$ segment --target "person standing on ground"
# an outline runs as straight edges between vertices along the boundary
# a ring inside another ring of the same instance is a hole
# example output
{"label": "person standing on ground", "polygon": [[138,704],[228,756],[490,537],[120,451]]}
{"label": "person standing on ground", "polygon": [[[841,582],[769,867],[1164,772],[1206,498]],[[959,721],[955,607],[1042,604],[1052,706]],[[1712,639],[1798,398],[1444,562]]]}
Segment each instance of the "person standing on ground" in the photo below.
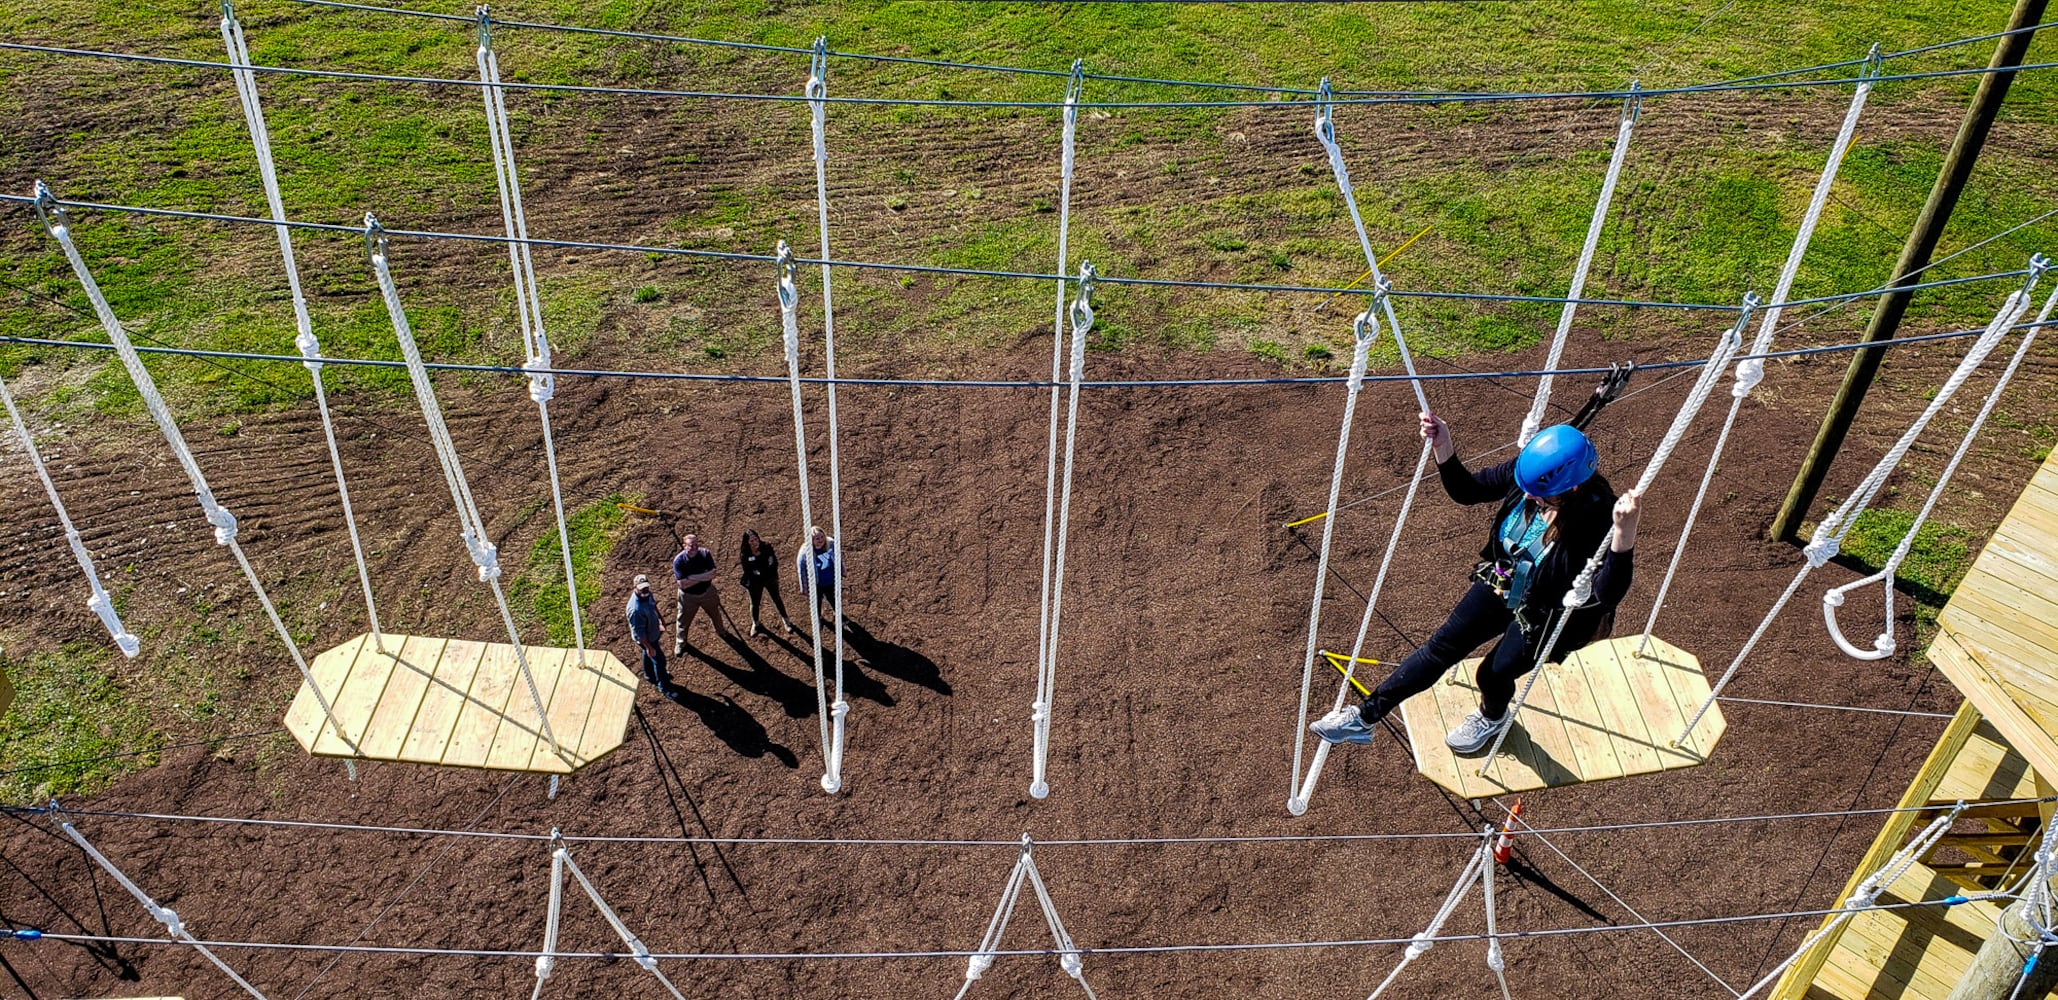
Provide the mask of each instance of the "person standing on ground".
{"label": "person standing on ground", "polygon": [[796,560],[796,568],[800,584],[808,595],[811,613],[818,614],[825,623],[835,624],[836,596],[836,583],[840,560],[836,539],[829,537],[820,526],[810,526],[808,540],[804,543]]}
{"label": "person standing on ground", "polygon": [[[1519,679],[1538,665],[1537,647],[1548,637],[1559,613],[1571,616],[1547,659],[1554,662],[1609,632],[1614,609],[1630,587],[1641,497],[1634,491],[1618,498],[1598,469],[1597,451],[1583,432],[1563,424],[1542,429],[1514,459],[1474,473],[1458,459],[1448,426],[1432,413],[1422,412],[1421,435],[1431,442],[1443,487],[1453,500],[1463,505],[1499,504],[1490,536],[1472,573],[1472,584],[1448,618],[1427,643],[1413,652],[1357,707],[1347,705],[1310,724],[1309,729],[1328,743],[1370,744],[1379,722],[1409,697],[1429,690],[1451,666],[1481,644],[1496,641],[1475,672],[1482,704],[1447,735],[1446,744],[1461,756],[1480,753],[1513,719],[1509,709]],[[1610,545],[1594,577],[1591,599],[1578,609],[1565,609],[1562,602],[1588,558],[1606,538]]]}
{"label": "person standing on ground", "polygon": [[776,549],[764,543],[755,529],[745,529],[740,544],[739,562],[741,573],[741,582],[748,594],[750,622],[749,636],[756,637],[764,632],[759,622],[761,598],[768,593],[788,635],[798,631],[784,607],[779,588]]}
{"label": "person standing on ground", "polygon": [[682,550],[673,558],[672,568],[678,588],[677,605],[677,630],[673,655],[683,655],[688,645],[688,632],[697,614],[705,610],[713,627],[722,639],[733,641],[734,636],[727,626],[717,590],[712,582],[716,572],[716,563],[712,552],[700,544],[697,534],[688,533],[682,540]]}
{"label": "person standing on ground", "polygon": [[633,578],[632,591],[627,603],[626,612],[631,636],[642,652],[642,675],[659,688],[660,693],[666,693],[672,688],[662,647],[664,624],[647,575],[638,574]]}

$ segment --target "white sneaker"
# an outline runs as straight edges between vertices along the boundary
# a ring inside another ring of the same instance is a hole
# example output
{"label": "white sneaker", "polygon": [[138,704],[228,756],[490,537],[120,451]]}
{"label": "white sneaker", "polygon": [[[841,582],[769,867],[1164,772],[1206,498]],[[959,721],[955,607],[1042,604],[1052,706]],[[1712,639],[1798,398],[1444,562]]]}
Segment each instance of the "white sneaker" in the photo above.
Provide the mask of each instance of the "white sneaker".
{"label": "white sneaker", "polygon": [[1327,743],[1338,744],[1369,745],[1376,734],[1376,729],[1365,723],[1358,707],[1347,705],[1332,711],[1309,725],[1309,730]]}
{"label": "white sneaker", "polygon": [[1458,755],[1472,755],[1482,752],[1506,726],[1512,717],[1493,720],[1487,719],[1480,710],[1475,710],[1446,736],[1446,745]]}

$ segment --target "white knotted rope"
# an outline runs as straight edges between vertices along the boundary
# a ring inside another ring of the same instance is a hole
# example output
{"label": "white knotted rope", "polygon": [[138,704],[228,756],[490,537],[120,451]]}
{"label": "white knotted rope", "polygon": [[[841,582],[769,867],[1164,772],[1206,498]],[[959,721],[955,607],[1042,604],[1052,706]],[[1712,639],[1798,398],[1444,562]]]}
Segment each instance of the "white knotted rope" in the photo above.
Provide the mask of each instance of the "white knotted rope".
{"label": "white knotted rope", "polygon": [[[229,549],[276,632],[288,650],[328,724],[355,757],[361,751],[348,737],[311,673],[295,639],[284,624],[237,539],[238,525],[233,513],[218,502],[150,374],[71,238],[68,215],[44,181],[36,183],[36,211],[53,237],[57,240],[87,295],[102,326],[147,409],[188,478],[218,544]],[[352,781],[357,776],[354,762],[346,758],[345,766]]]}
{"label": "white knotted rope", "polygon": [[1929,423],[1946,405],[2026,310],[2031,300],[2029,294],[2043,268],[2034,268],[2024,288],[2012,292],[1925,409],[1840,505],[1818,524],[1803,551],[1805,559],[1790,582],[1737,653],[1672,745],[1681,745],[1715,701],[1811,572],[1836,557],[1847,534]]}
{"label": "white knotted rope", "polygon": [[[844,582],[847,553],[841,521],[838,414],[835,357],[831,256],[826,178],[827,157],[825,136],[827,51],[825,37],[818,37],[813,46],[810,76],[804,88],[810,105],[820,239],[827,403],[826,414],[831,501],[831,531],[834,539],[834,698],[830,706],[833,734],[829,742],[828,769],[820,783],[824,790],[833,794],[841,790],[841,768],[845,747],[845,719],[850,708],[845,696]],[[810,615],[815,615],[819,604],[814,598],[814,577],[810,575]]]}
{"label": "white knotted rope", "polygon": [[[554,972],[561,923],[563,878],[566,858],[554,849],[551,856],[551,874],[544,941],[542,949],[535,962],[536,981],[532,990],[531,1000],[539,1000],[545,983]],[[558,846],[563,846],[558,830],[552,829],[552,840]]]}
{"label": "white knotted rope", "polygon": [[1482,868],[1491,868],[1491,836],[1474,851],[1458,879],[1453,885],[1439,909],[1425,929],[1416,935],[1405,948],[1401,960],[1368,996],[1366,1000],[1376,1000],[1393,984],[1408,965],[1432,948],[1443,926],[1478,881]]}
{"label": "white knotted rope", "polygon": [[228,0],[223,0],[220,30],[229,53],[234,78],[252,139],[261,180],[275,227],[295,314],[296,332],[295,343],[310,374],[325,437],[376,649],[383,651],[383,631],[376,610],[364,548],[360,538],[327,399],[319,346],[298,273],[290,230],[283,205],[272,149],[243,30]]}
{"label": "white knotted rope", "polygon": [[81,535],[72,522],[30,432],[4,381],[0,378],[0,404],[4,406],[17,437],[24,450],[56,513],[71,551],[92,589],[86,605],[101,621],[113,640],[127,658],[134,658],[141,648],[138,638],[127,630],[102,583]]}
{"label": "white knotted rope", "polygon": [[[1065,336],[1068,283],[1061,277],[1056,283],[1048,440],[1037,658],[1037,688],[1032,703],[1033,745],[1031,795],[1039,799],[1048,796],[1047,769],[1049,738],[1049,701],[1055,668],[1052,633],[1052,579],[1054,554],[1053,533],[1056,516],[1060,384],[1064,378]],[[1068,265],[1068,237],[1071,188],[1074,175],[1077,104],[1083,85],[1083,61],[1075,59],[1065,95],[1062,121],[1057,273],[1062,277]]]}
{"label": "white knotted rope", "polygon": [[[1379,326],[1374,313],[1368,311],[1359,313],[1353,322],[1353,354],[1347,382],[1347,394],[1341,420],[1319,550],[1314,589],[1310,607],[1299,711],[1300,725],[1305,727],[1312,691],[1313,669],[1317,654],[1321,607],[1325,592],[1341,486],[1356,409],[1368,364],[1370,348],[1377,337]],[[1290,790],[1288,808],[1295,815],[1304,814],[1306,806],[1296,786]],[[1301,741],[1297,739],[1295,769],[1298,775]]]}
{"label": "white knotted rope", "polygon": [[1825,924],[1805,939],[1795,951],[1736,999],[1747,1000],[1778,980],[1785,972],[1818,944],[1840,928],[1858,913],[1875,907],[1879,896],[1904,874],[1946,834],[1966,805],[1960,802],[1946,813],[1933,820],[1925,830],[1898,851],[1884,864],[1860,884]]}
{"label": "white knotted rope", "polygon": [[1537,391],[1518,433],[1517,446],[1525,446],[1542,426],[1552,390],[1552,372],[1558,368],[1590,269],[1624,163],[1634,128],[1640,115],[1641,99],[1639,85],[1633,80],[1621,112],[1616,140],[1585,239],[1544,365],[1545,374],[1540,376]]}
{"label": "white knotted rope", "polygon": [[[631,958],[638,966],[651,973],[676,1000],[685,1000],[679,990],[662,971],[646,945],[629,929],[616,912],[605,900],[572,858],[560,838],[553,849],[553,899],[559,892],[556,880],[561,878],[562,870],[568,870],[578,882],[592,903],[631,952]],[[541,970],[539,957],[539,976]]]}
{"label": "white knotted rope", "polygon": [[[778,294],[783,332],[783,345],[789,373],[802,529],[804,534],[813,523],[812,504],[799,364],[798,291],[795,281],[797,266],[790,248],[783,239],[777,244]],[[797,557],[805,575],[808,599],[818,716],[825,771],[822,780],[826,788],[833,774],[840,780],[836,767],[840,757],[833,744],[818,604],[815,598],[816,572],[808,559],[811,542],[804,540]],[[834,558],[840,564],[842,555],[839,551]]]}
{"label": "white knotted rope", "polygon": [[[1913,521],[1880,570],[1862,579],[1826,590],[1822,599],[1825,623],[1832,638],[1847,655],[1860,660],[1879,660],[1893,655],[1897,647],[1892,632],[1895,619],[1895,583],[1899,569],[1909,554],[1919,534],[2033,344],[2041,324],[2048,319],[2058,301],[2058,288],[2054,288],[2041,309],[2035,322],[2026,329],[2015,352],[1999,375]],[[1875,638],[1871,649],[1859,649],[1845,636],[1838,622],[1837,609],[1843,605],[1848,592],[1877,582],[1882,584],[1884,609],[1881,630]]]}
{"label": "white knotted rope", "polygon": [[1802,220],[1747,356],[1736,364],[1731,405],[1709,458],[1636,648],[1638,656],[1645,652],[1696,523],[1744,400],[1764,378],[1764,355],[1770,351],[1786,301],[1829,196],[1841,164],[1849,148],[1872,85],[1870,78],[1878,72],[1878,45],[1874,46],[1866,77],[1858,85]]}
{"label": "white knotted rope", "polygon": [[[1334,105],[1329,80],[1321,81],[1313,130],[1324,149],[1335,180],[1347,208],[1373,280],[1373,302],[1368,312],[1376,308],[1383,315],[1422,413],[1431,411],[1392,305],[1390,284],[1383,276],[1361,215],[1333,124]],[[1342,708],[1364,648],[1373,616],[1401,536],[1423,480],[1432,452],[1432,444],[1425,439],[1406,489],[1364,609],[1348,662],[1333,701],[1331,711]],[[1294,787],[1287,804],[1290,814],[1304,815],[1332,746],[1326,740],[1317,745],[1304,775],[1301,769],[1307,735],[1306,703],[1296,724],[1293,770]]]}
{"label": "white knotted rope", "polygon": [[1096,1000],[1094,992],[1084,977],[1081,953],[1066,929],[1035,864],[1031,836],[1023,834],[1021,851],[1005,885],[995,911],[977,949],[968,959],[964,980],[953,1000],[964,1000],[972,987],[992,966],[1025,881],[1033,889],[1058,953],[1060,967],[1081,986],[1089,1000]]}
{"label": "white knotted rope", "polygon": [[544,449],[579,664],[587,662],[582,616],[548,404],[554,396],[554,373],[543,315],[542,298],[534,273],[533,258],[498,63],[492,44],[488,6],[477,7],[478,62],[489,138],[505,229],[510,238],[507,244],[515,292],[515,302],[525,349],[524,367],[529,373],[529,395],[538,407]]}
{"label": "white knotted rope", "polygon": [[[1505,960],[1498,932],[1495,884],[1496,863],[1482,862],[1480,877],[1485,912],[1488,944],[1486,963],[1495,975],[1503,1000],[1513,1000],[1505,975]],[[1497,832],[1490,824],[1485,827],[1486,852],[1490,859]]]}
{"label": "white knotted rope", "polygon": [[1062,612],[1063,587],[1067,563],[1070,515],[1075,463],[1077,423],[1087,339],[1096,319],[1091,300],[1095,290],[1096,269],[1090,261],[1082,261],[1078,279],[1078,297],[1072,302],[1069,362],[1067,369],[1068,394],[1063,465],[1059,497],[1049,602],[1047,654],[1039,670],[1037,699],[1032,703],[1032,721],[1035,731],[1031,795],[1039,799],[1048,796],[1047,771],[1050,723],[1054,696],[1057,648]]}
{"label": "white knotted rope", "polygon": [[536,712],[538,728],[557,757],[566,758],[549,724],[548,713],[529,666],[526,652],[500,582],[502,574],[496,547],[490,540],[444,418],[389,267],[386,235],[374,215],[365,215],[365,235],[373,269],[397,339],[443,475],[458,515],[463,542],[476,566],[479,580],[489,585],[515,655],[517,666]]}
{"label": "white knotted rope", "polygon": [[[86,853],[97,865],[114,879],[141,904],[151,917],[163,925],[169,935],[195,949],[246,992],[259,1000],[266,1000],[265,995],[253,986],[210,949],[192,935],[175,910],[162,906],[138,886],[96,848],[66,819],[60,819],[59,828]],[[50,806],[61,818],[65,815],[54,799]]]}
{"label": "white knotted rope", "polygon": [[[1743,331],[1761,302],[1755,293],[1746,292],[1735,322],[1718,340],[1667,431],[1627,495],[1641,498],[1653,483],[1713,392],[1730,360],[1741,350]],[[1513,726],[1514,719],[1540,676],[1574,611],[1588,603],[1592,596],[1594,580],[1617,536],[1612,525],[1563,598],[1561,607],[1553,612],[1555,619],[1545,641],[1536,648],[1534,663],[1517,695],[1501,718],[1506,721],[1499,729],[1477,774],[1484,776],[1499,761],[1499,752]]]}

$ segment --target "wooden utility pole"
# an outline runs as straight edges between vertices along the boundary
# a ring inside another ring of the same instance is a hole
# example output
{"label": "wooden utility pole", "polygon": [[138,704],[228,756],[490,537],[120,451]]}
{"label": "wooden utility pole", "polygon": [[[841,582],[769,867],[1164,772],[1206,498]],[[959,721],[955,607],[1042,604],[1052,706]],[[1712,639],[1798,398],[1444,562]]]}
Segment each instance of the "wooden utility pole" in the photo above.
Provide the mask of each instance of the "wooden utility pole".
{"label": "wooden utility pole", "polygon": [[2024,968],[2034,949],[2010,937],[2033,942],[2039,934],[2023,917],[2024,904],[2017,900],[2005,910],[1998,924],[2001,931],[1988,937],[1975,956],[1972,964],[1948,996],[1946,1000],[2040,1000],[2058,985],[2058,950],[2051,951],[2039,959],[2026,978]]}
{"label": "wooden utility pole", "polygon": [[[2039,24],[2047,0],[2018,0],[2006,30],[2019,32],[2002,36],[1988,68],[2007,71],[1984,74],[1927,200],[1901,252],[1887,291],[1881,298],[1861,340],[1866,343],[1889,341],[1896,332],[1912,295],[1904,286],[1916,283],[1921,271],[1926,268],[1975,164],[2014,77],[2012,69],[2020,64],[2035,32],[2018,30]],[[1773,538],[1798,543],[1800,526],[1814,500],[1877,371],[1882,352],[1876,348],[1855,351],[1843,381],[1770,531]]]}

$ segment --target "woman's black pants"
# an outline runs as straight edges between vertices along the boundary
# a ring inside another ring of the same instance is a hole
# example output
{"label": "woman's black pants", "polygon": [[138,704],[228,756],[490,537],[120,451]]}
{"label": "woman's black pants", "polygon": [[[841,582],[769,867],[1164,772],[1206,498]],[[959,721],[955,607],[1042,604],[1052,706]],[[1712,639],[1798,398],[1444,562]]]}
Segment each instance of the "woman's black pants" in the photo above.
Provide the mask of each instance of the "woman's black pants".
{"label": "woman's black pants", "polygon": [[[1359,712],[1366,723],[1375,725],[1408,698],[1431,688],[1448,669],[1489,640],[1498,640],[1478,666],[1475,679],[1482,694],[1481,711],[1491,720],[1504,716],[1516,690],[1516,681],[1536,666],[1535,645],[1547,636],[1541,629],[1533,640],[1525,635],[1504,598],[1487,585],[1474,582],[1445,622],[1425,644],[1408,655],[1363,701]],[[1555,649],[1561,655],[1586,644],[1591,629],[1568,628]],[[1572,625],[1582,624],[1577,616]]]}

